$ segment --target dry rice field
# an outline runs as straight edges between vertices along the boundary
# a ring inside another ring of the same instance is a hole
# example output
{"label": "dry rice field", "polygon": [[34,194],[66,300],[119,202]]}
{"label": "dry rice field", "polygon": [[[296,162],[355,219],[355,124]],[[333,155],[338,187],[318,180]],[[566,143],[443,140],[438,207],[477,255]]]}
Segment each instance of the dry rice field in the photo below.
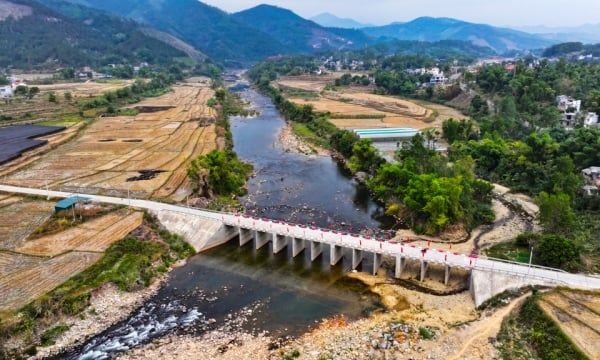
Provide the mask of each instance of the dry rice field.
{"label": "dry rice field", "polygon": [[[207,106],[207,102],[214,94],[206,82],[197,78],[173,87],[173,91],[160,97],[148,99],[134,105],[142,110],[138,115],[100,118],[83,130],[75,140],[28,162],[26,167],[5,176],[2,182],[14,185],[41,188],[48,184],[50,188],[76,192],[101,193],[124,196],[147,197],[165,198],[174,193],[190,193],[189,184],[185,180],[185,168],[193,157],[207,152],[217,147],[215,120],[215,110]],[[143,171],[155,171],[151,176],[143,176]],[[78,91],[82,91],[81,84],[76,84]]]}
{"label": "dry rice field", "polygon": [[74,250],[96,252],[102,252],[108,248],[111,244],[120,239],[141,225],[142,221],[142,215],[139,211],[129,214],[124,210],[109,214],[77,226],[55,234],[48,235],[32,240],[26,241],[14,250],[19,253],[36,256],[53,257]]}
{"label": "dry rice field", "polygon": [[31,267],[23,270],[14,272],[6,276],[0,277],[0,293],[2,293],[0,300],[0,311],[15,309],[24,305],[51,290],[71,277],[95,263],[103,255],[99,253],[72,252],[55,258],[45,261],[38,266]]}
{"label": "dry rice field", "polygon": [[335,115],[329,121],[339,128],[349,129],[362,128],[412,127],[418,129],[433,128],[441,128],[442,122],[449,118],[461,119],[466,117],[454,109],[442,105],[419,101],[407,100],[396,97],[372,94],[370,88],[352,87],[337,91],[323,91],[326,84],[332,83],[340,74],[325,76],[310,76],[284,77],[277,81],[277,84],[285,87],[318,93],[319,97],[310,99],[294,98],[289,100],[298,104],[311,104],[317,112],[327,112]]}
{"label": "dry rice field", "polygon": [[[63,231],[28,240],[34,230],[45,222],[52,214],[54,202],[33,201],[0,194],[0,294],[0,311],[17,309],[61,284],[69,278],[95,263],[106,249],[115,242],[123,238],[142,224],[143,216],[142,212],[123,209],[110,213]],[[20,200],[17,202],[7,202],[12,199]]]}
{"label": "dry rice field", "polygon": [[540,306],[561,328],[574,343],[591,359],[596,359],[600,358],[600,293],[588,293],[565,289],[560,289],[543,296],[539,301]]}

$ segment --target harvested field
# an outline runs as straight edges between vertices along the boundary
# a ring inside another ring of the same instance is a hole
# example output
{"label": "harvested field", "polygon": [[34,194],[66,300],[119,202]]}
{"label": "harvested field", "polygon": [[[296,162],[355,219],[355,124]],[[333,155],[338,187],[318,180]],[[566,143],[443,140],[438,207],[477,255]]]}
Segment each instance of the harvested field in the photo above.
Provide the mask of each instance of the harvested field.
{"label": "harvested field", "polygon": [[343,75],[343,73],[338,74],[331,74],[319,76],[290,76],[282,77],[275,83],[286,87],[295,88],[307,91],[314,92],[321,92],[326,85],[334,82],[335,80]]}
{"label": "harvested field", "polygon": [[[214,121],[215,110],[206,106],[207,100],[215,94],[206,84],[196,79],[196,82],[174,86],[173,91],[157,98],[147,99],[134,106],[154,111],[141,113],[135,116],[107,117],[101,118],[86,128],[84,132],[73,142],[49,153],[30,164],[26,170],[20,170],[6,177],[4,183],[22,186],[43,187],[47,181],[51,188],[103,194],[125,195],[128,189],[138,197],[148,197],[164,186],[168,180],[172,179],[167,187],[176,192],[176,187],[183,183],[182,172],[187,166],[192,156],[210,151],[217,146],[216,125],[205,125]],[[141,171],[152,171],[158,173],[153,177],[139,176]],[[137,181],[126,181],[137,176]]]}
{"label": "harvested field", "polygon": [[310,104],[318,112],[328,112],[335,115],[341,119],[330,119],[330,122],[340,128],[375,128],[398,127],[412,127],[417,129],[421,129],[433,126],[421,119],[404,116],[375,109],[366,106],[343,102],[330,99],[321,98],[314,100],[290,99],[297,104]]}
{"label": "harvested field", "polygon": [[85,98],[99,96],[106,92],[120,89],[133,84],[133,80],[120,80],[113,80],[105,82],[96,82],[92,81],[69,83],[61,83],[46,85],[38,85],[39,88],[42,95],[52,91],[58,94],[62,94],[66,92],[71,92],[74,99],[75,98]]}
{"label": "harvested field", "polygon": [[378,95],[371,93],[373,89],[369,87],[359,87],[353,86],[337,91],[323,91],[325,86],[332,83],[343,74],[339,73],[325,76],[308,76],[286,77],[279,79],[274,83],[284,88],[296,89],[314,94],[319,94],[317,98],[306,98],[290,96],[289,100],[298,104],[311,104],[316,112],[329,112],[333,115],[330,120],[336,127],[345,129],[366,128],[409,127],[418,129],[433,128],[441,128],[443,121],[450,118],[459,119],[468,118],[456,110],[442,105],[416,100],[407,100],[396,97]]}
{"label": "harvested field", "polygon": [[128,234],[140,226],[142,223],[143,214],[140,212],[135,212],[123,218],[109,227],[99,232],[90,238],[74,250],[80,251],[103,252],[115,242],[123,238]]}
{"label": "harvested field", "polygon": [[561,289],[542,296],[539,302],[540,307],[550,316],[581,350],[588,355],[590,359],[596,359],[600,358],[600,293],[588,293],[565,289]]}
{"label": "harvested field", "polygon": [[41,263],[43,259],[38,257],[24,255],[7,252],[0,251],[0,278],[21,270],[33,267]]}
{"label": "harvested field", "polygon": [[97,261],[103,255],[95,253],[72,252],[55,258],[50,259],[30,268],[10,274],[0,278],[0,293],[2,293],[0,300],[0,311],[9,310],[13,310],[27,303],[53,289],[74,275],[85,269]]}
{"label": "harvested field", "polygon": [[0,249],[8,250],[12,251],[29,236],[29,234],[48,219],[52,214],[54,204],[50,202],[38,201],[23,201],[11,204],[7,206],[0,207]]}
{"label": "harvested field", "polygon": [[[111,243],[121,238],[141,224],[141,215],[137,215],[131,219],[126,215],[128,211],[118,211],[84,223],[78,226],[53,234],[46,235],[36,239],[27,241],[19,246],[15,250],[20,253],[37,256],[47,256],[52,257],[75,249],[85,244],[84,248],[92,248],[95,242],[112,244]],[[121,228],[130,229],[134,218],[139,219],[136,226],[122,235]],[[125,221],[122,226],[113,227],[122,221]],[[104,232],[109,229],[112,229],[113,234]],[[102,232],[102,238],[98,237]],[[113,236],[121,236],[116,238]]]}

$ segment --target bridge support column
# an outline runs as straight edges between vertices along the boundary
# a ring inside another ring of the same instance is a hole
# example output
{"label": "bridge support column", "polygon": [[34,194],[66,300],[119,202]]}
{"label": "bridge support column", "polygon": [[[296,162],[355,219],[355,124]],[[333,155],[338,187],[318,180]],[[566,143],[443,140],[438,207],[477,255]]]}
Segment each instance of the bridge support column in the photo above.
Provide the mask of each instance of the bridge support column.
{"label": "bridge support column", "polygon": [[240,246],[243,246],[254,238],[254,234],[252,230],[247,229],[239,227],[239,238]]}
{"label": "bridge support column", "polygon": [[255,243],[255,249],[257,250],[261,248],[269,242],[270,238],[269,233],[267,233],[259,231],[255,231],[254,233]]}
{"label": "bridge support column", "polygon": [[311,261],[313,261],[322,254],[323,248],[323,244],[319,242],[311,241]]}
{"label": "bridge support column", "polygon": [[293,238],[292,239],[292,256],[295,257],[302,252],[305,248],[305,243],[303,239]]}
{"label": "bridge support column", "polygon": [[276,254],[278,253],[288,245],[288,237],[283,235],[279,235],[274,233],[273,236],[273,253]]}
{"label": "bridge support column", "polygon": [[445,272],[444,283],[447,287],[449,280],[451,267],[447,265],[445,267]]}
{"label": "bridge support column", "polygon": [[363,253],[362,250],[354,249],[352,249],[352,270],[355,270],[362,261],[363,257]]}
{"label": "bridge support column", "polygon": [[421,263],[420,280],[421,282],[424,281],[425,276],[428,268],[428,264],[426,261],[422,260],[421,259]]}
{"label": "bridge support column", "polygon": [[382,261],[382,254],[376,253],[374,253],[373,266],[373,275],[376,275],[379,268],[380,268]]}
{"label": "bridge support column", "polygon": [[395,278],[400,278],[405,268],[407,263],[407,259],[402,256],[396,256],[395,273]]}
{"label": "bridge support column", "polygon": [[331,244],[330,247],[330,266],[334,266],[342,259],[343,255],[343,248],[340,246],[336,246],[338,245]]}

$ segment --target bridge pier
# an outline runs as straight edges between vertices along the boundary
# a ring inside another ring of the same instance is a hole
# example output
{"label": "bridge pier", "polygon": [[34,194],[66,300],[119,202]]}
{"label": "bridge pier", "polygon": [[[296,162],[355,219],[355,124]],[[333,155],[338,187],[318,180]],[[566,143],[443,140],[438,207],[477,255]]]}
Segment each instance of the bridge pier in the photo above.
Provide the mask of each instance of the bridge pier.
{"label": "bridge pier", "polygon": [[284,235],[279,235],[275,233],[273,233],[273,253],[276,254],[278,253],[288,245],[288,237]]}
{"label": "bridge pier", "polygon": [[400,278],[405,268],[407,263],[407,259],[405,257],[401,256],[396,256],[395,273],[395,278]]}
{"label": "bridge pier", "polygon": [[322,254],[323,248],[323,244],[319,242],[313,241],[311,241],[311,261],[313,261]]}
{"label": "bridge pier", "polygon": [[246,244],[254,238],[254,236],[253,231],[248,229],[242,228],[240,226],[239,231],[239,239],[240,247]]}
{"label": "bridge pier", "polygon": [[379,268],[380,268],[382,261],[382,254],[376,253],[374,253],[373,266],[373,275],[376,275]]}
{"label": "bridge pier", "polygon": [[352,249],[352,270],[355,270],[362,261],[363,257],[363,253],[362,250],[354,249]]}
{"label": "bridge pier", "polygon": [[304,251],[305,247],[305,243],[303,239],[296,238],[292,238],[292,256],[295,257],[303,251]]}
{"label": "bridge pier", "polygon": [[420,280],[421,282],[424,281],[425,276],[428,268],[428,264],[426,261],[422,260],[421,259],[421,263]]}
{"label": "bridge pier", "polygon": [[334,244],[330,244],[330,266],[334,266],[342,259],[343,255],[343,248]]}
{"label": "bridge pier", "polygon": [[254,231],[255,245],[255,249],[257,250],[261,248],[268,243],[270,239],[269,235],[272,235],[268,233],[256,230]]}
{"label": "bridge pier", "polygon": [[449,280],[451,267],[448,265],[446,265],[445,268],[444,285],[446,285],[447,287]]}

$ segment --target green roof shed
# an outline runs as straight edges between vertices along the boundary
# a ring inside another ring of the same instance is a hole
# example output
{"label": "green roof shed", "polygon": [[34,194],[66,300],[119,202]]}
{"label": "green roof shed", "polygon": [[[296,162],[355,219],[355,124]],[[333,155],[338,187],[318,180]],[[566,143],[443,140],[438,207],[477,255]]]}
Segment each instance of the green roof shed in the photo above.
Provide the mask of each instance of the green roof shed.
{"label": "green roof shed", "polygon": [[55,212],[58,212],[64,210],[69,209],[75,206],[75,204],[79,203],[80,202],[84,202],[90,200],[89,198],[78,196],[71,196],[73,197],[66,198],[60,201],[55,204]]}

